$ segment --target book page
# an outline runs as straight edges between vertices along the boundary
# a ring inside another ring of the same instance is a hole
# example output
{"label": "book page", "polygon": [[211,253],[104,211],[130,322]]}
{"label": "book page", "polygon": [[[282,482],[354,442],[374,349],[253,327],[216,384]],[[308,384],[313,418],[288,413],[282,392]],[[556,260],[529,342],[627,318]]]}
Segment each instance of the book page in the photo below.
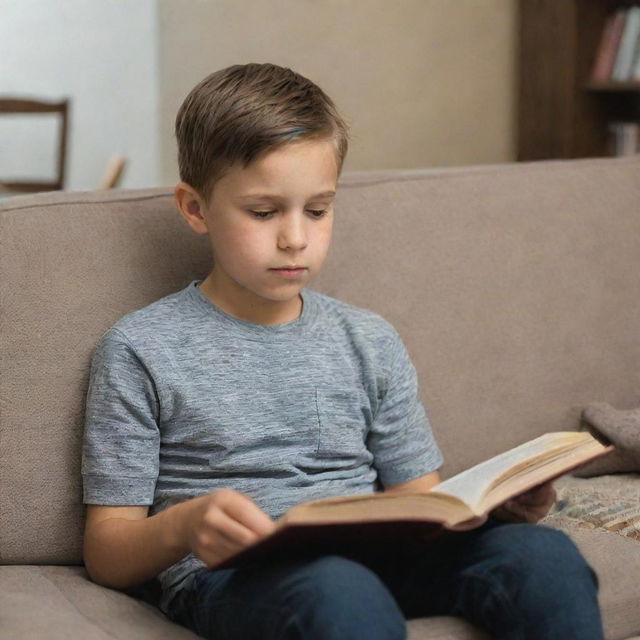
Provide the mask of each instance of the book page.
{"label": "book page", "polygon": [[381,493],[321,499],[294,506],[282,517],[277,522],[277,526],[282,527],[294,524],[315,525],[323,525],[353,522],[414,520],[448,523],[454,523],[473,516],[468,507],[455,496],[430,492],[422,493],[405,493],[381,492]]}
{"label": "book page", "polygon": [[563,457],[568,453],[586,442],[594,441],[593,436],[587,432],[555,432],[543,435],[529,442],[525,443],[475,466],[437,485],[431,491],[456,496],[465,501],[478,514],[483,513],[482,502],[484,496],[494,483],[510,470],[515,468],[530,467],[535,461],[543,465],[557,456]]}
{"label": "book page", "polygon": [[572,450],[555,453],[550,452],[549,456],[545,455],[528,462],[524,462],[508,470],[493,482],[485,493],[479,508],[483,511],[487,511],[501,504],[506,500],[522,493],[542,483],[556,478],[579,466],[585,462],[610,451],[615,447],[611,445],[604,445],[593,437],[590,441],[586,441],[576,445]]}

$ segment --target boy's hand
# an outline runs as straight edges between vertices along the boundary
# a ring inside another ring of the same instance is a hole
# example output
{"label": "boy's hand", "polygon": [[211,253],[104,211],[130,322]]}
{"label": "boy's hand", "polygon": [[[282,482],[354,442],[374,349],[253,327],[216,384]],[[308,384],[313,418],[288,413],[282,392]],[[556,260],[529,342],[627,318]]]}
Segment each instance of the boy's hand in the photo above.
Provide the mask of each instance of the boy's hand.
{"label": "boy's hand", "polygon": [[190,550],[210,568],[273,532],[276,523],[248,496],[231,489],[222,489],[193,500],[193,507],[188,516],[186,524],[186,534]]}
{"label": "boy's hand", "polygon": [[516,497],[509,500],[492,511],[491,515],[496,518],[503,521],[515,523],[520,522],[536,523],[546,516],[556,500],[556,492],[551,482],[547,482],[536,487]]}

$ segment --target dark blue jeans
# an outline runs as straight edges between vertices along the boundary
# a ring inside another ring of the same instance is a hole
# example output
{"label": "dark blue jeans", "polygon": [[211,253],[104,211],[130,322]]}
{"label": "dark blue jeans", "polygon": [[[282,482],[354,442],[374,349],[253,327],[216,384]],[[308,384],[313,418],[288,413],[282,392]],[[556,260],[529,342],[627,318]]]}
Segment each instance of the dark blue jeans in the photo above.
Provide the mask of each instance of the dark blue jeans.
{"label": "dark blue jeans", "polygon": [[365,563],[336,555],[329,555],[258,564],[239,569],[198,572],[192,583],[173,600],[169,618],[210,640],[291,639],[400,640],[406,637],[406,619],[447,614],[464,618],[499,640],[602,640],[603,632],[597,597],[597,578],[571,540],[563,533],[541,525],[505,524],[491,520],[476,530],[449,534],[425,546],[424,550],[410,556],[390,547],[388,555]]}

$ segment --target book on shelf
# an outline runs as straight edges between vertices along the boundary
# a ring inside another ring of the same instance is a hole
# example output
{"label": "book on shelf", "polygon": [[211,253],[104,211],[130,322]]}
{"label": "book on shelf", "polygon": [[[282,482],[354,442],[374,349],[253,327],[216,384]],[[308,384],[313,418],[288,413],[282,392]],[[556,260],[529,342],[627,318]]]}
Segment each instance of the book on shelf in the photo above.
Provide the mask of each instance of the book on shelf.
{"label": "book on shelf", "polygon": [[362,558],[394,548],[398,551],[416,549],[446,532],[473,529],[484,523],[488,514],[509,499],[565,474],[583,464],[612,450],[613,446],[597,439],[588,432],[565,432],[548,433],[496,456],[442,482],[424,493],[400,490],[361,495],[326,498],[303,503],[290,508],[276,523],[274,532],[212,568],[217,569],[247,565],[260,559],[289,558],[296,554],[338,553],[356,558]]}
{"label": "book on shelf", "polygon": [[640,36],[640,6],[634,6],[626,9],[625,23],[617,54],[612,76],[613,80],[620,82],[631,80],[634,66],[634,61],[633,57],[636,49],[636,44]]}
{"label": "book on shelf", "polygon": [[608,124],[609,138],[609,155],[616,156],[626,156],[640,153],[640,123],[634,122],[625,122],[613,121]]}
{"label": "book on shelf", "polygon": [[597,51],[591,75],[592,81],[597,82],[607,82],[611,78],[619,44],[625,24],[625,11],[621,9],[614,14],[608,17],[603,30],[600,43]]}
{"label": "book on shelf", "polygon": [[631,80],[636,82],[640,82],[640,37],[638,37],[635,48],[632,65]]}
{"label": "book on shelf", "polygon": [[640,80],[640,6],[634,6],[619,9],[608,17],[604,26],[591,71],[591,81],[596,83],[617,82],[626,82]]}

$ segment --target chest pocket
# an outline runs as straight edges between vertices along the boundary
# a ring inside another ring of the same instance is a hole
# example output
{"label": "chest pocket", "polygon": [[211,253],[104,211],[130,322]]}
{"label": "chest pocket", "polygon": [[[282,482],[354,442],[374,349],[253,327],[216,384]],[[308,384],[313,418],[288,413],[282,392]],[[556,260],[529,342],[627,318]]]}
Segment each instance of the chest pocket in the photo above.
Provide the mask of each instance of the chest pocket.
{"label": "chest pocket", "polygon": [[364,391],[345,391],[341,389],[328,387],[317,387],[315,396],[318,419],[318,428],[316,456],[320,458],[353,458],[366,454],[367,416],[370,412],[368,399]]}

